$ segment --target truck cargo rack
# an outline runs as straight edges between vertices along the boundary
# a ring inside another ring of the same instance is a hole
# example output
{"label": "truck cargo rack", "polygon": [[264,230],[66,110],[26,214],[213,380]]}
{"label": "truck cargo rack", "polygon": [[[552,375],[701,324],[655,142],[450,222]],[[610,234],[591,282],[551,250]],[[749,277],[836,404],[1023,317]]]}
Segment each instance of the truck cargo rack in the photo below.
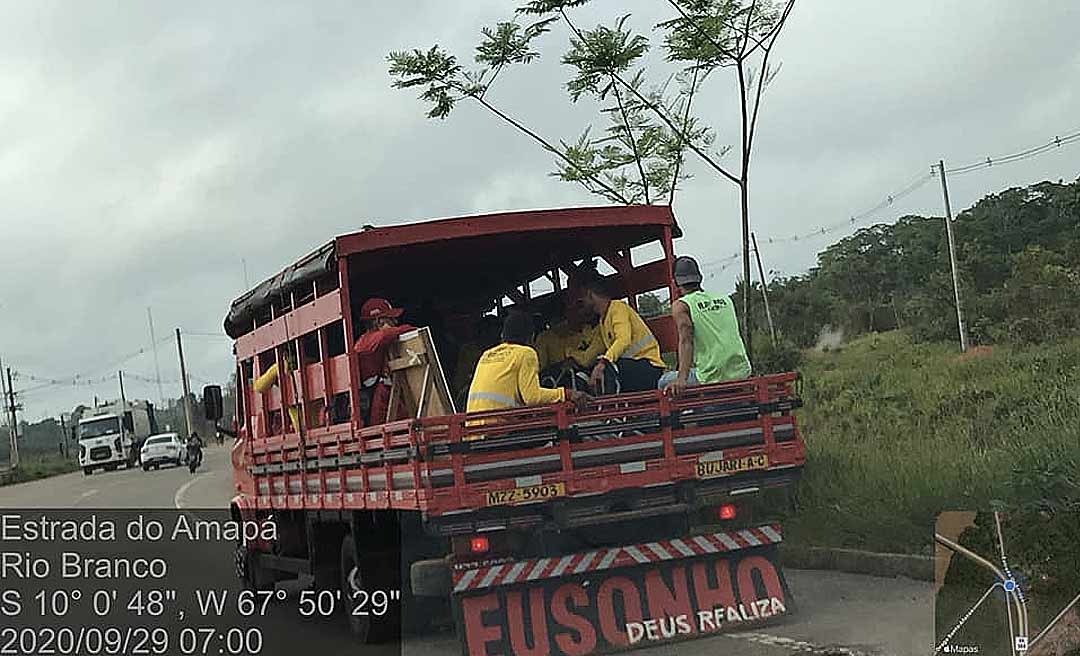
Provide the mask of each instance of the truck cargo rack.
{"label": "truck cargo rack", "polygon": [[[806,457],[792,411],[800,406],[798,374],[784,373],[691,388],[676,400],[655,391],[596,398],[581,412],[565,404],[407,420],[356,430],[347,425],[307,433],[302,444],[297,435],[250,441],[246,453],[256,492],[250,501],[257,509],[390,509],[420,511],[433,532],[455,533],[491,523],[533,524],[552,520],[570,525],[599,506],[640,517],[694,504],[699,500],[745,489],[787,485],[796,478]],[[513,489],[541,490],[536,498],[516,498]]]}

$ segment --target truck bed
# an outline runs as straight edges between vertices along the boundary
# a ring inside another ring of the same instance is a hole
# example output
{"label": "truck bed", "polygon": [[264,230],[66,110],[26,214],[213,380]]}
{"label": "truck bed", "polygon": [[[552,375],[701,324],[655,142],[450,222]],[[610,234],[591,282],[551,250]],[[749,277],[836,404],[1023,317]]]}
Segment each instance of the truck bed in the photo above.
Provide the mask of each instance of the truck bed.
{"label": "truck bed", "polygon": [[498,527],[523,527],[554,519],[566,527],[588,522],[601,511],[617,520],[669,513],[709,498],[787,484],[796,478],[806,458],[793,410],[800,405],[797,373],[784,373],[691,388],[675,400],[656,391],[597,398],[582,412],[567,404],[406,420],[354,431],[347,425],[308,431],[302,442],[297,435],[247,441],[243,457],[254,482],[255,495],[242,502],[257,509],[358,510],[377,509],[420,511],[434,533],[453,534]]}

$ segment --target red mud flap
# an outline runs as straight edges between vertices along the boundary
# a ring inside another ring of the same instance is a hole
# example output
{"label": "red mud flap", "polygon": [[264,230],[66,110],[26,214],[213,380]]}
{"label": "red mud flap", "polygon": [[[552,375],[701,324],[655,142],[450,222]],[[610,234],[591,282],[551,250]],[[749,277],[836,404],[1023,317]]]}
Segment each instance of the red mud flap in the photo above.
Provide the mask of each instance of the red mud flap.
{"label": "red mud flap", "polygon": [[699,637],[754,627],[793,611],[793,603],[777,559],[776,544],[781,541],[780,527],[774,525],[593,551],[565,556],[513,562],[454,573],[454,611],[465,656],[539,656],[549,654],[579,656]]}

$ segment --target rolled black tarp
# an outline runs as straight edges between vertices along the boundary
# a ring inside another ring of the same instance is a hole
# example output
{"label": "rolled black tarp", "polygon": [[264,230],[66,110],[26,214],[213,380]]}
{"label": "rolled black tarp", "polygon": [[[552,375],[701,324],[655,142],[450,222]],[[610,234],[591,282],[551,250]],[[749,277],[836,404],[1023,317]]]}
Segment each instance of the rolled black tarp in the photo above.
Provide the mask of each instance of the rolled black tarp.
{"label": "rolled black tarp", "polygon": [[335,245],[332,240],[303,259],[267,280],[261,283],[232,302],[229,312],[224,321],[224,332],[234,339],[250,331],[253,320],[257,312],[268,306],[274,298],[281,297],[312,284],[317,279],[336,272],[337,268]]}

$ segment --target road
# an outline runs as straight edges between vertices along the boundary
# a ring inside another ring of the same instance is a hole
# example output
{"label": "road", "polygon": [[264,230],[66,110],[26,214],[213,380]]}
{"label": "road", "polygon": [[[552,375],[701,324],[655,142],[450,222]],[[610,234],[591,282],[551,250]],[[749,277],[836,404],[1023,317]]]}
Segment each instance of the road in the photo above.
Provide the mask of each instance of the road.
{"label": "road", "polygon": [[[933,650],[933,584],[900,578],[888,579],[833,572],[788,569],[786,574],[798,611],[783,623],[750,633],[733,634],[632,652],[646,656],[703,656],[721,653],[736,653],[742,656],[789,656],[793,654],[816,654],[820,656],[923,656]],[[183,467],[150,472],[121,470],[84,476],[81,472],[0,488],[0,508],[219,508],[226,504],[232,492],[227,448],[208,448],[204,465],[194,477]],[[450,633],[408,639],[400,652],[407,656],[460,653],[456,640]],[[370,654],[389,653],[380,649],[371,649]]]}

